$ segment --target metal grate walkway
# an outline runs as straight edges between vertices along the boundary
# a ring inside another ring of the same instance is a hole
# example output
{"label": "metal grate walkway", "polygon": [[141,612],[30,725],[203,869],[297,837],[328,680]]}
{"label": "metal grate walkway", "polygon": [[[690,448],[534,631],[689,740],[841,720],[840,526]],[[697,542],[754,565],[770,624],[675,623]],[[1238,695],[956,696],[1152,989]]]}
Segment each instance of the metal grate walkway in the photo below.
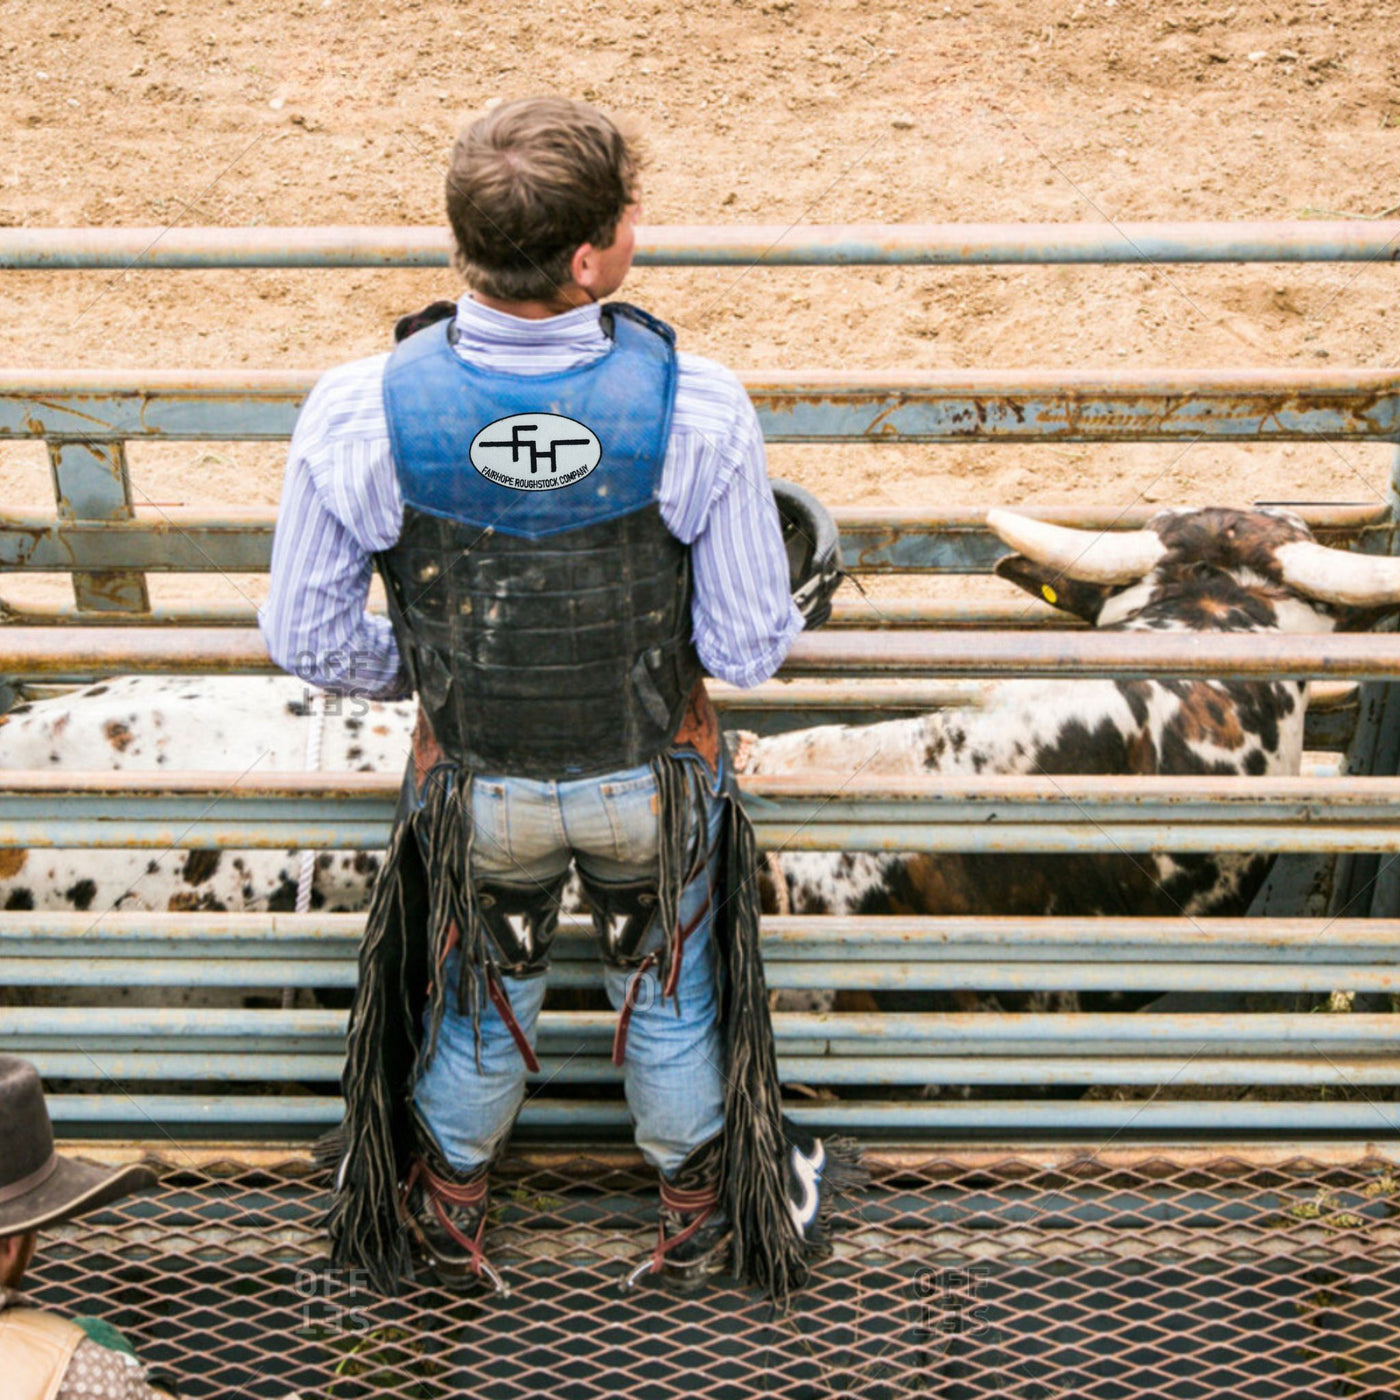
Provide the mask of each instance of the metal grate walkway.
{"label": "metal grate walkway", "polygon": [[835,1255],[785,1316],[731,1288],[682,1302],[650,1286],[622,1296],[617,1281],[652,1239],[655,1187],[633,1158],[620,1154],[516,1156],[499,1178],[490,1246],[516,1291],[511,1299],[461,1299],[422,1286],[386,1300],[325,1269],[319,1226],[326,1185],[303,1161],[162,1161],[163,1190],[45,1238],[30,1290],[36,1301],[67,1311],[103,1311],[132,1337],[147,1360],[178,1372],[185,1396],[279,1397],[501,1397],[789,1397],[937,1395],[942,1400],[1078,1400],[1394,1396],[1400,1383],[1400,1172],[1357,1147],[1309,1149],[1112,1149],[1099,1154],[975,1149],[875,1157],[873,1187],[852,1205]]}

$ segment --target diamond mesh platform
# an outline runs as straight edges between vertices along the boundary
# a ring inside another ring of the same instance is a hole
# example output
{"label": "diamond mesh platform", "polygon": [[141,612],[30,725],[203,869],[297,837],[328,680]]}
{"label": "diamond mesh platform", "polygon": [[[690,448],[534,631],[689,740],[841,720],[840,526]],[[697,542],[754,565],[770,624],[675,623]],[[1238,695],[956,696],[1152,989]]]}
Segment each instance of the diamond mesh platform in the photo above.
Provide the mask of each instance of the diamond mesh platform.
{"label": "diamond mesh platform", "polygon": [[655,1181],[624,1154],[513,1158],[499,1178],[488,1245],[514,1296],[461,1298],[421,1286],[382,1300],[353,1278],[327,1272],[319,1221],[327,1202],[325,1181],[302,1160],[199,1161],[169,1153],[160,1191],[46,1235],[28,1290],[35,1301],[68,1312],[100,1312],[128,1333],[146,1360],[177,1373],[186,1396],[369,1398],[592,1397],[905,1396],[1081,1400],[1393,1396],[1400,1388],[1400,1176],[1393,1164],[1349,1148],[1278,1150],[983,1151],[875,1155],[873,1185],[847,1210],[837,1251],[785,1315],[744,1291],[718,1287],[697,1300],[679,1300],[649,1284],[623,1295],[618,1282],[654,1237]]}

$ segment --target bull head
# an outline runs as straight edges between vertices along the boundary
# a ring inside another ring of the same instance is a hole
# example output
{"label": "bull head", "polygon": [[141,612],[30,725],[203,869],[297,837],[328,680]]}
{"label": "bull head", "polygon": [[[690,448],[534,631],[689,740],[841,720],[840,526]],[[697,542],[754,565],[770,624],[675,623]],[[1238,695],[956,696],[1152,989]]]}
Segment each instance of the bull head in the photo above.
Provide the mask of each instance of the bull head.
{"label": "bull head", "polygon": [[988,527],[1019,554],[998,562],[996,573],[1059,606],[1093,621],[1109,596],[1123,587],[1141,581],[1161,567],[1211,565],[1223,571],[1286,587],[1302,598],[1344,615],[1362,612],[1370,619],[1400,605],[1400,557],[1365,555],[1317,544],[1300,519],[1287,511],[1173,510],[1158,512],[1143,530],[1103,532],[1061,526],[997,508],[987,514]]}

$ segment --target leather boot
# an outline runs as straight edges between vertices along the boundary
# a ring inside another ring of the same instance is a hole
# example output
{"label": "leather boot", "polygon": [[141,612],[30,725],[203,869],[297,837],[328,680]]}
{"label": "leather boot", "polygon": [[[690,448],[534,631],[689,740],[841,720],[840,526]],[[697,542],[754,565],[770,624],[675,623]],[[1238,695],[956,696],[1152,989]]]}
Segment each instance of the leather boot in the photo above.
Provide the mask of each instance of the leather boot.
{"label": "leather boot", "polygon": [[419,1257],[436,1283],[453,1291],[468,1291],[485,1282],[501,1295],[510,1292],[485,1255],[483,1245],[489,1199],[488,1166],[462,1173],[449,1166],[434,1144],[423,1142],[404,1185],[400,1206]]}
{"label": "leather boot", "polygon": [[658,1241],[651,1255],[631,1272],[623,1286],[629,1288],[646,1273],[660,1273],[662,1285],[673,1292],[687,1296],[700,1292],[714,1276],[728,1268],[732,1233],[718,1201],[718,1183],[723,1141],[718,1135],[691,1152],[670,1178],[661,1177]]}

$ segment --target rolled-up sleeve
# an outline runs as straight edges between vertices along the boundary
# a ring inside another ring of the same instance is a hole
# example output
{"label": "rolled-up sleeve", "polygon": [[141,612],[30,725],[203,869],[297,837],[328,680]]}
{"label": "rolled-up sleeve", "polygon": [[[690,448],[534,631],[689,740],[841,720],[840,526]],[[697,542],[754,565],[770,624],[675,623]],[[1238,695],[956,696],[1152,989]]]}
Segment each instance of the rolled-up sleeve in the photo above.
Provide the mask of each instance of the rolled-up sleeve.
{"label": "rolled-up sleeve", "polygon": [[409,693],[390,620],[366,612],[375,551],[391,546],[401,529],[402,516],[382,408],[378,362],[357,362],[323,377],[305,403],[291,442],[273,547],[269,595],[259,614],[260,629],[275,664],[309,683],[335,692],[394,697]]}

